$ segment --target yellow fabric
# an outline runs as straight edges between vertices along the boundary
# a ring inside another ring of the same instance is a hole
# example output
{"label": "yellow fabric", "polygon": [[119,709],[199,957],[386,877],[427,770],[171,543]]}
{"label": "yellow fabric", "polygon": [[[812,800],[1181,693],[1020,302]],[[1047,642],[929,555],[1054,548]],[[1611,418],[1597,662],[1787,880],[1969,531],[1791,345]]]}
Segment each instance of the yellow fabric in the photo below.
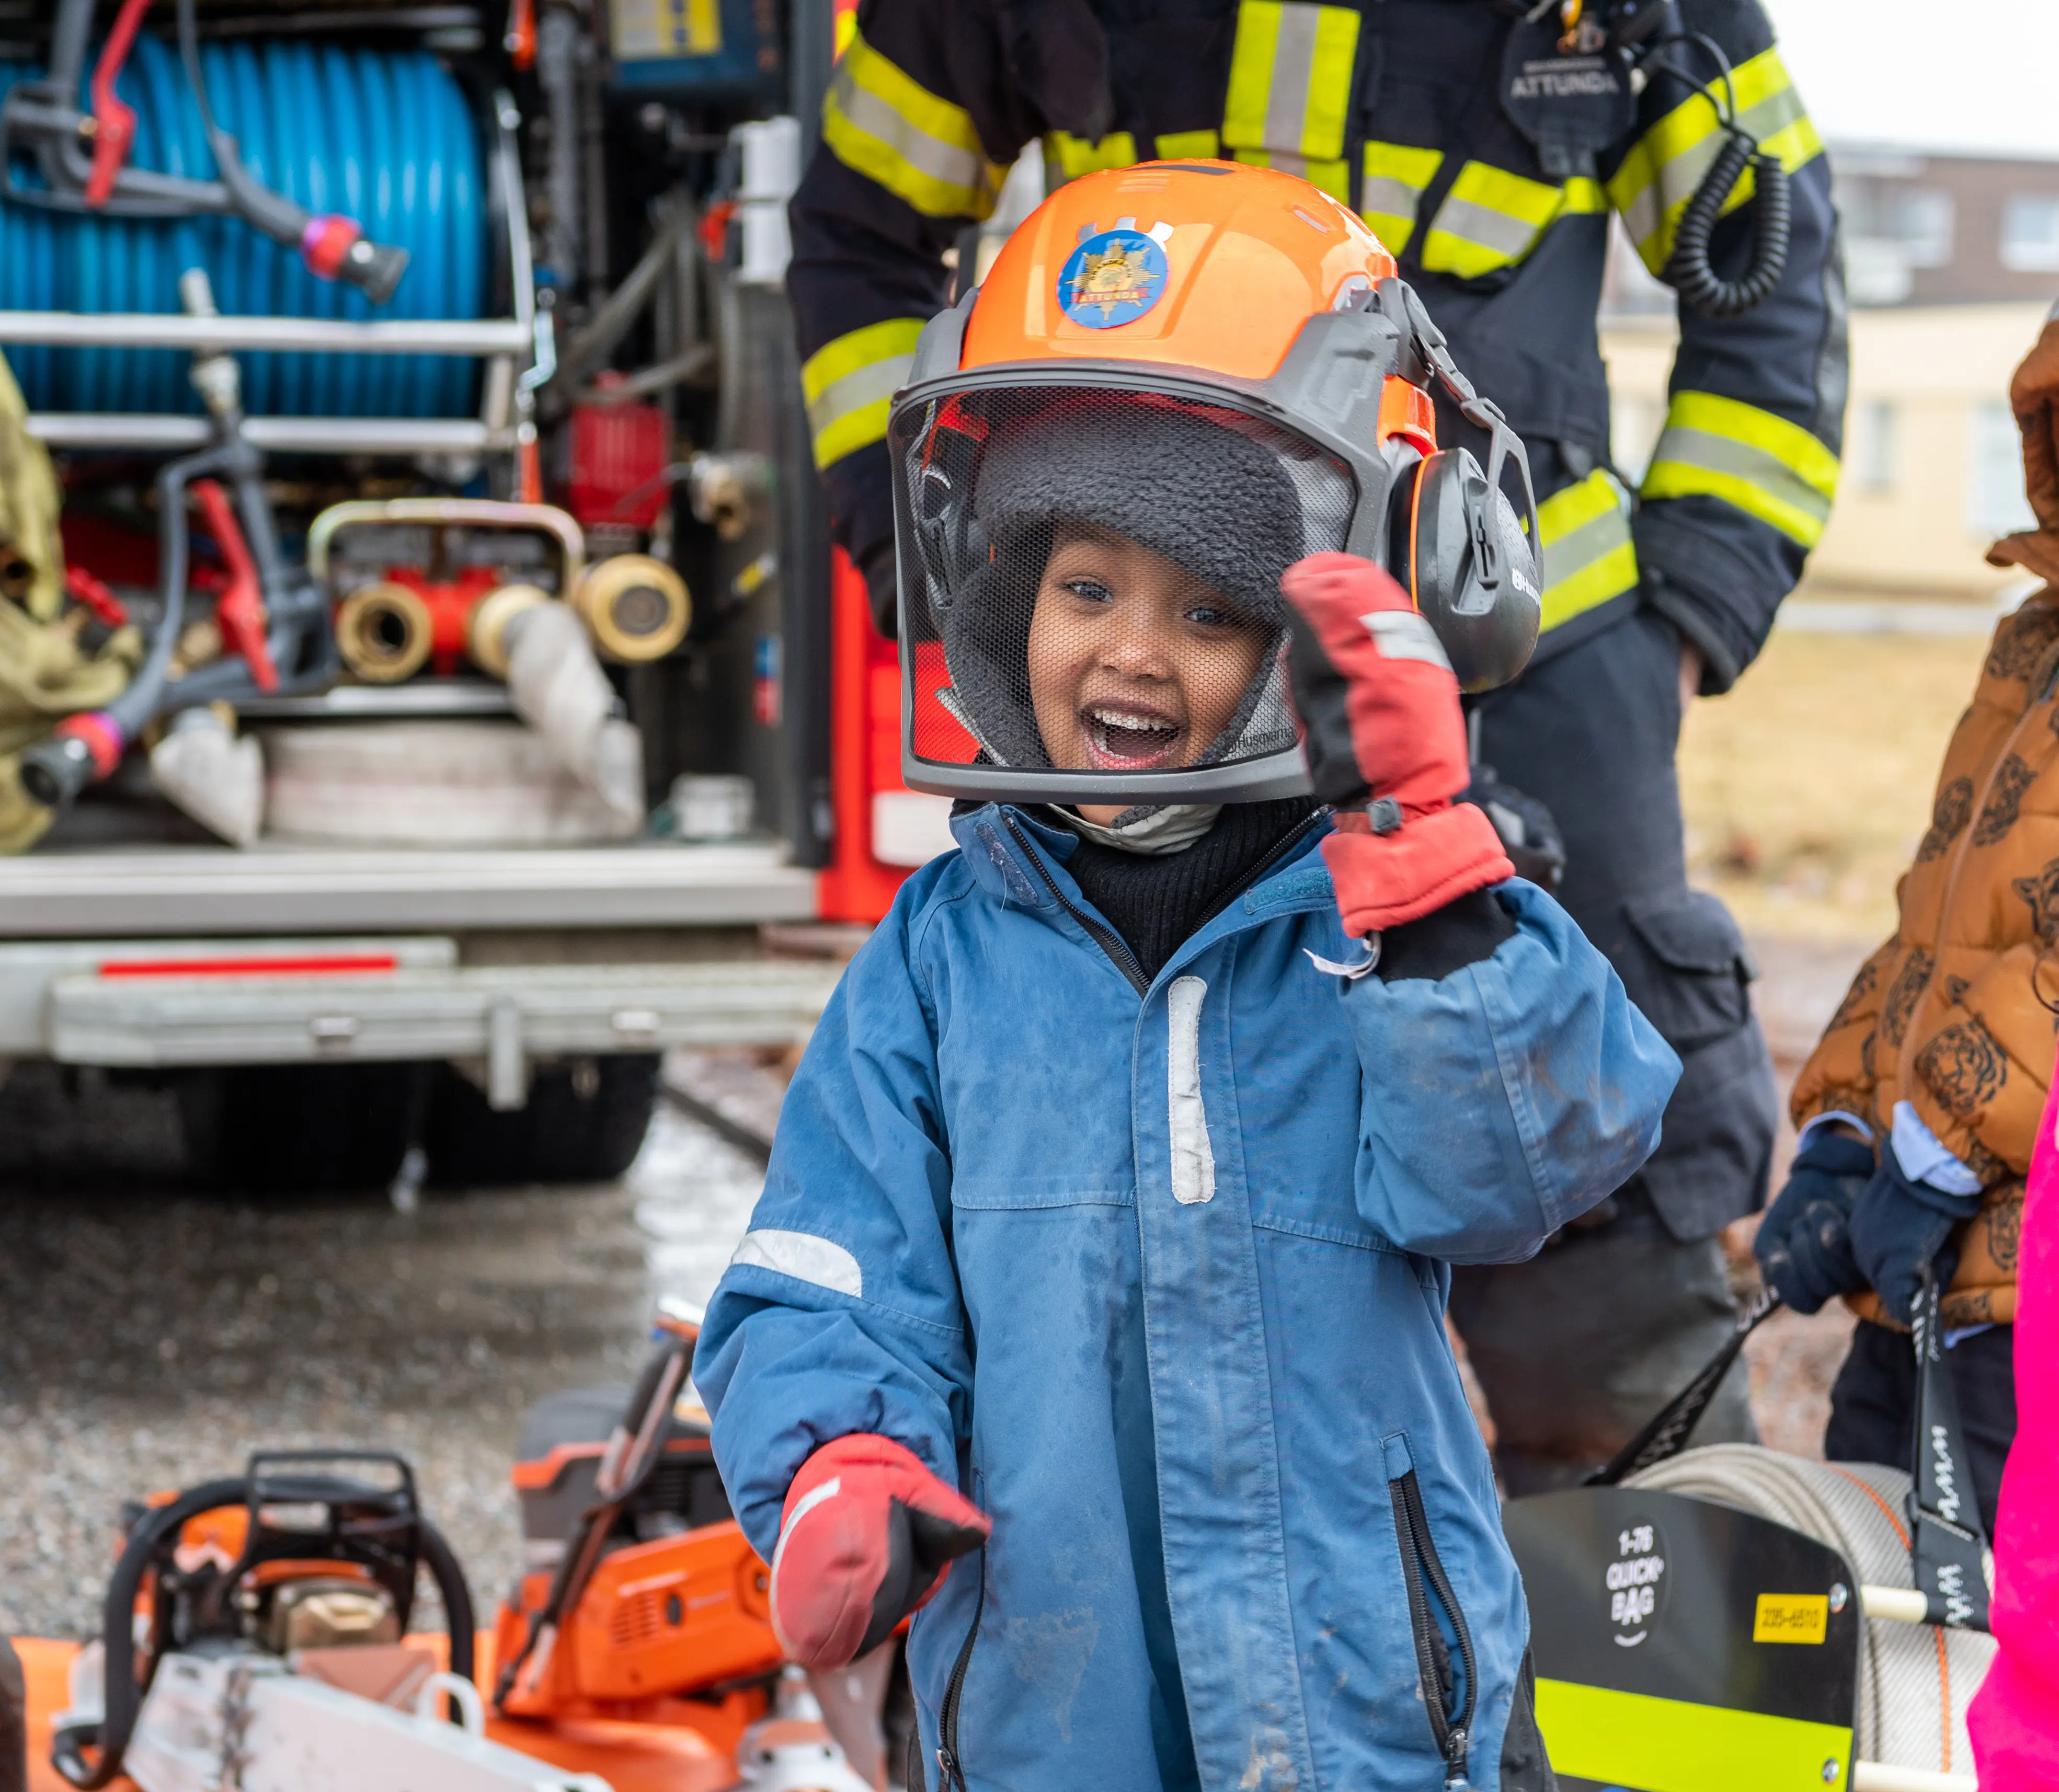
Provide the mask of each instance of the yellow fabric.
{"label": "yellow fabric", "polygon": [[830,340],[802,364],[802,376],[816,464],[820,468],[885,437],[892,393],[904,380],[924,323],[920,318],[896,318],[866,326]]}
{"label": "yellow fabric", "polygon": [[1476,161],[1463,165],[1426,233],[1420,259],[1425,269],[1469,279],[1520,261],[1531,252],[1544,230],[1560,217],[1603,213],[1607,207],[1599,184],[1585,177],[1574,177],[1560,185],[1539,182]]}
{"label": "yellow fabric", "polygon": [[1053,130],[1045,137],[1047,168],[1055,163],[1061,179],[1068,181],[1097,170],[1127,167],[1138,160],[1134,136],[1129,132],[1114,132],[1093,143],[1066,132]]}
{"label": "yellow fabric", "polygon": [[64,554],[58,525],[61,498],[49,452],[27,432],[27,407],[10,368],[0,358],[0,546],[10,548],[32,567],[31,580],[21,601],[31,617],[46,623],[57,618],[62,603]]}
{"label": "yellow fabric", "polygon": [[[1343,156],[1360,18],[1355,9],[1294,3],[1292,0],[1241,0],[1225,102],[1221,141],[1233,149],[1290,154],[1312,163],[1332,163]],[[1304,46],[1309,53],[1305,80],[1284,106],[1275,107],[1276,80],[1292,72],[1280,67],[1283,44],[1297,58]],[[1282,136],[1276,128],[1282,115],[1292,117],[1296,126]],[[1254,165],[1277,166],[1277,162],[1260,161]]]}
{"label": "yellow fabric", "polygon": [[[2053,1013],[2047,1004],[2059,1001],[2059,591],[2046,587],[1999,625],[1969,706],[1948,746],[1935,789],[1931,822],[1899,887],[1897,932],[1862,966],[1795,1082],[1790,1108],[1798,1125],[1831,1111],[1855,1114],[1885,1137],[1897,1101],[1906,1100],[1945,1148],[1973,1170],[1986,1190],[1981,1210],[1958,1234],[1959,1265],[1941,1306],[1945,1325],[2011,1322],[2014,1316],[2025,1173],[2053,1070]],[[1883,1316],[1870,1290],[1849,1302],[1866,1318]]]}
{"label": "yellow fabric", "polygon": [[1802,427],[1739,400],[1706,392],[1685,392],[1675,395],[1640,492],[1647,500],[1703,495],[1718,498],[1781,531],[1806,549],[1819,541],[1836,490],[1840,464],[1835,453]]}
{"label": "yellow fabric", "polygon": [[1416,205],[1434,178],[1444,157],[1441,150],[1370,141],[1363,146],[1360,213],[1391,253],[1399,256],[1404,250],[1416,229]]}
{"label": "yellow fabric", "polygon": [[989,160],[968,112],[926,90],[866,42],[862,33],[854,29],[849,46],[838,62],[823,103],[822,138],[840,161],[874,180],[925,215],[983,219],[992,213],[1005,171]]}
{"label": "yellow fabric", "polygon": [[1540,628],[1550,630],[1637,587],[1639,572],[1631,532],[1629,497],[1614,476],[1599,468],[1585,479],[1545,499],[1538,508],[1544,586]]}
{"label": "yellow fabric", "polygon": [[1154,148],[1157,159],[1171,161],[1217,159],[1221,148],[1220,134],[1213,129],[1163,133],[1156,138]]}
{"label": "yellow fabric", "polygon": [[102,708],[122,691],[143,655],[141,636],[133,627],[121,627],[98,650],[89,652],[80,647],[78,632],[87,614],[78,610],[54,621],[38,621],[14,602],[0,598],[0,856],[26,851],[50,826],[54,812],[30,801],[19,788],[18,767],[21,750],[48,736],[56,720],[75,711]]}
{"label": "yellow fabric", "polygon": [[[1707,98],[1695,94],[1659,119],[1633,147],[1607,185],[1608,200],[1623,216],[1641,258],[1653,273],[1661,273],[1671,257],[1680,213],[1721,145],[1725,133],[1715,109]],[[1736,67],[1732,79],[1733,102],[1740,123],[1790,174],[1822,152],[1822,145],[1775,50],[1770,48]],[[1744,203],[1751,195],[1754,183],[1747,169],[1724,204],[1726,213]]]}

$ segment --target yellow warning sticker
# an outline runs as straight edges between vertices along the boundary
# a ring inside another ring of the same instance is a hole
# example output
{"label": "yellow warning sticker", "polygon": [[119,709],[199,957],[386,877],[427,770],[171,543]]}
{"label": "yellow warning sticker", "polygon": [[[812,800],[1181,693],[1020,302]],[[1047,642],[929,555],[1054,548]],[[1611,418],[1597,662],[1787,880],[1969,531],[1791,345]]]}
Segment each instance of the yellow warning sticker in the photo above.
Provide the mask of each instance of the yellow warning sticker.
{"label": "yellow warning sticker", "polygon": [[1752,1639],[1756,1643],[1822,1644],[1826,1640],[1829,1607],[1827,1595],[1765,1593],[1758,1596]]}

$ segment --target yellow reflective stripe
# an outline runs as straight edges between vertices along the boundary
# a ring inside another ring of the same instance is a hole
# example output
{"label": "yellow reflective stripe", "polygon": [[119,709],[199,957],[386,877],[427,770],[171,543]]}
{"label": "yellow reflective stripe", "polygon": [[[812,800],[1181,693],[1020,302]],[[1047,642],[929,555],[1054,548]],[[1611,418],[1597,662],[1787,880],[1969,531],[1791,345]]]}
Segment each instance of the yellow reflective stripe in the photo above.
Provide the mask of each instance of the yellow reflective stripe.
{"label": "yellow reflective stripe", "polygon": [[1235,152],[1233,159],[1244,165],[1290,173],[1306,180],[1347,205],[1350,202],[1348,163],[1342,160],[1315,161],[1288,152],[1240,149]]}
{"label": "yellow reflective stripe", "polygon": [[1837,456],[1807,430],[1748,404],[1712,394],[1690,392],[1675,396],[1640,492],[1647,500],[1705,495],[1724,500],[1783,532],[1806,549],[1819,541],[1834,496],[1839,468]]}
{"label": "yellow reflective stripe", "polygon": [[822,139],[845,165],[868,177],[926,216],[986,218],[993,210],[1004,171],[988,160],[969,113],[923,88],[854,31],[849,48],[838,62],[822,105]]}
{"label": "yellow reflective stripe", "polygon": [[[1300,3],[1298,0],[1241,0],[1225,105],[1222,142],[1232,149],[1296,156],[1314,165],[1334,162],[1343,154],[1360,19],[1356,9]],[[1284,166],[1277,160],[1257,165]]]}
{"label": "yellow reflective stripe", "polygon": [[862,328],[833,340],[803,362],[802,376],[816,465],[821,468],[885,437],[892,395],[906,380],[924,321],[897,317]]}
{"label": "yellow reflective stripe", "polygon": [[1364,146],[1361,185],[1358,211],[1390,253],[1400,256],[1414,233],[1417,204],[1441,165],[1443,153],[1437,149],[1368,141]]}
{"label": "yellow reflective stripe", "polygon": [[[1695,94],[1659,119],[1633,147],[1607,185],[1608,196],[1645,263],[1655,274],[1663,270],[1672,251],[1679,213],[1720,149],[1726,137],[1715,109],[1706,97]],[[1732,77],[1738,123],[1791,173],[1822,152],[1822,143],[1775,50],[1770,48],[1738,66]],[[1750,197],[1752,181],[1747,170],[1725,203],[1726,212]]]}
{"label": "yellow reflective stripe", "polygon": [[1854,1732],[1846,1727],[1597,1687],[1539,1676],[1535,1683],[1535,1713],[1552,1767],[1560,1774],[1651,1792],[1735,1792],[1736,1788],[1812,1787],[1849,1782]]}
{"label": "yellow reflective stripe", "polygon": [[1639,576],[1631,528],[1631,505],[1627,493],[1607,470],[1597,469],[1583,480],[1547,498],[1538,505],[1544,587],[1540,627],[1547,631],[1636,587]]}
{"label": "yellow reflective stripe", "polygon": [[1156,137],[1154,147],[1157,159],[1171,161],[1217,159],[1221,146],[1219,133],[1213,129],[1200,130],[1165,133]]}
{"label": "yellow reflective stripe", "polygon": [[1424,270],[1472,277],[1518,262],[1530,253],[1544,229],[1561,216],[1596,213],[1606,210],[1606,201],[1598,182],[1579,177],[1559,185],[1539,182],[1477,161],[1464,165],[1440,207],[1424,238],[1420,260]]}
{"label": "yellow reflective stripe", "polygon": [[1061,181],[1069,181],[1093,171],[1129,166],[1139,160],[1133,134],[1128,132],[1114,132],[1093,143],[1069,133],[1053,129],[1045,138],[1047,170],[1054,164]]}

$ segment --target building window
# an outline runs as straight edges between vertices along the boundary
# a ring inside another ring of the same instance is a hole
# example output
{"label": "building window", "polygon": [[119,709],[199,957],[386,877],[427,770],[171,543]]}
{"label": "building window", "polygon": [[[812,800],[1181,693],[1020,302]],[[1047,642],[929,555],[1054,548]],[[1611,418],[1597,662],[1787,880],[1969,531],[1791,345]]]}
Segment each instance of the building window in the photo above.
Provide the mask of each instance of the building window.
{"label": "building window", "polygon": [[2059,272],[2059,196],[2014,196],[2007,198],[2004,205],[2001,257],[2005,267],[2023,272]]}
{"label": "building window", "polygon": [[1885,400],[1870,400],[1859,406],[1857,416],[1855,470],[1861,489],[1880,494],[1892,491],[1897,482],[1898,439],[1898,410],[1894,402]]}
{"label": "building window", "polygon": [[2037,527],[2025,495],[2020,433],[2009,405],[2001,401],[1985,401],[1973,405],[1970,417],[1965,516],[1967,531],[1977,539],[1989,539]]}

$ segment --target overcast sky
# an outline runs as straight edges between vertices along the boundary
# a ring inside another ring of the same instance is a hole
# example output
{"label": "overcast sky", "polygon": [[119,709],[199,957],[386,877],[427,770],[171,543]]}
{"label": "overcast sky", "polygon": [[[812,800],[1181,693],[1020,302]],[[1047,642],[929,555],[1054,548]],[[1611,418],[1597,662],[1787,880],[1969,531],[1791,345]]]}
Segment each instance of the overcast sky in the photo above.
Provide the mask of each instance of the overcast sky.
{"label": "overcast sky", "polygon": [[1781,41],[1783,58],[1825,138],[1912,147],[2059,155],[2059,4],[2053,0],[1764,0]]}

